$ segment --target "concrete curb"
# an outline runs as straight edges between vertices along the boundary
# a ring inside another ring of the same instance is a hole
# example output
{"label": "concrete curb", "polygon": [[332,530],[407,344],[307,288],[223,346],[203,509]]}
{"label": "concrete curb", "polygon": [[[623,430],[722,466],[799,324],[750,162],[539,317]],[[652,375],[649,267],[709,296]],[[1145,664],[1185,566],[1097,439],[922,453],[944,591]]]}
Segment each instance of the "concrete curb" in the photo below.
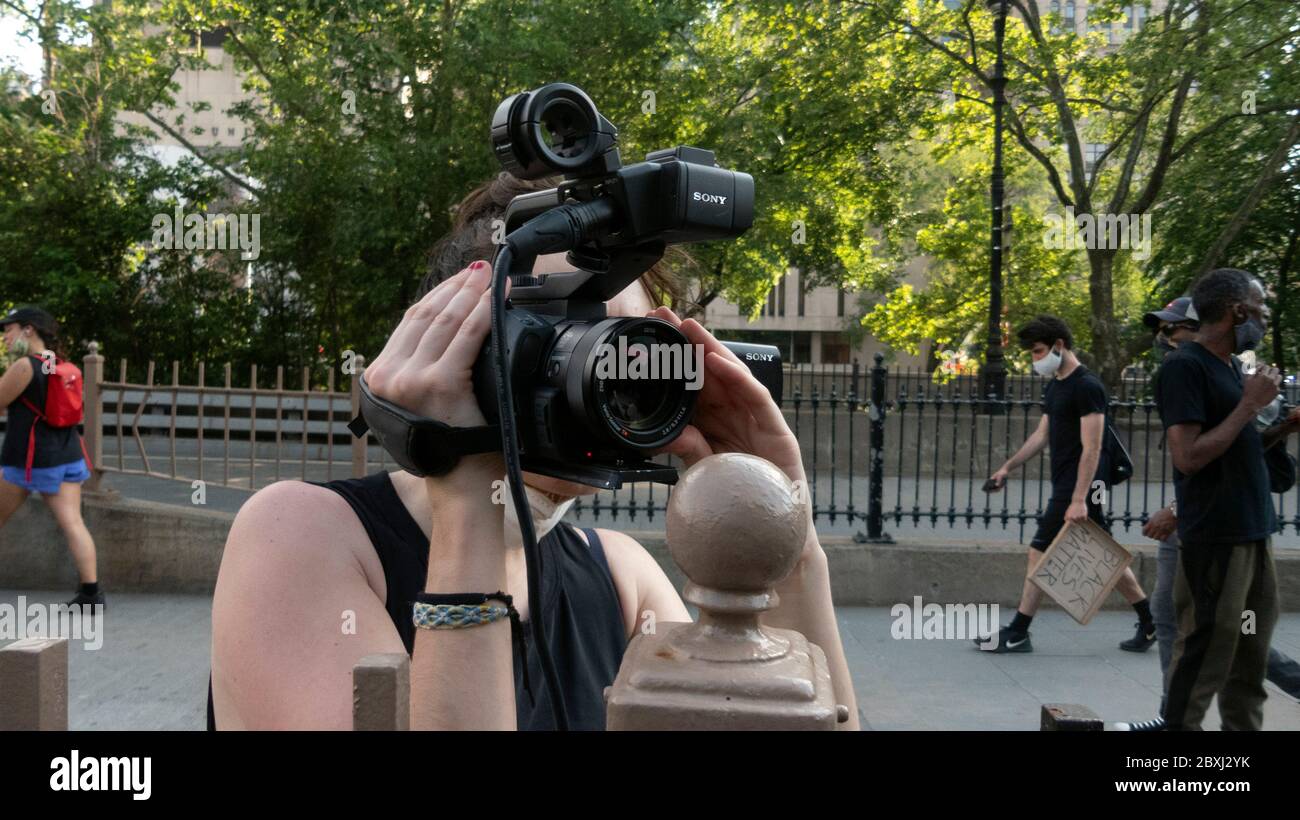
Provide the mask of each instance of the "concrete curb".
{"label": "concrete curb", "polygon": [[[110,595],[112,591],[191,593],[211,593],[214,588],[226,537],[234,518],[234,514],[118,497],[87,496],[83,500],[83,517],[96,542],[100,583]],[[78,577],[63,536],[44,502],[29,498],[0,531],[0,587],[75,590]]]}
{"label": "concrete curb", "polygon": [[[1018,602],[1025,573],[1027,546],[947,541],[903,540],[895,544],[857,544],[847,537],[831,536],[822,542],[827,554],[835,604],[853,606],[891,606],[921,596],[926,603],[996,603],[1009,610]],[[98,548],[100,579],[106,591],[210,593],[214,588],[224,545],[234,514],[117,497],[87,495],[82,512]],[[0,587],[34,589],[74,589],[77,575],[61,534],[44,503],[30,498],[0,531]],[[1282,611],[1300,611],[1300,551],[1274,551]],[[628,532],[644,545],[680,590],[685,579],[669,556],[662,531]],[[1132,567],[1148,595],[1154,590],[1156,569],[1155,544],[1125,545],[1136,554]],[[1127,605],[1118,593],[1111,593],[1106,609],[1125,609]]]}

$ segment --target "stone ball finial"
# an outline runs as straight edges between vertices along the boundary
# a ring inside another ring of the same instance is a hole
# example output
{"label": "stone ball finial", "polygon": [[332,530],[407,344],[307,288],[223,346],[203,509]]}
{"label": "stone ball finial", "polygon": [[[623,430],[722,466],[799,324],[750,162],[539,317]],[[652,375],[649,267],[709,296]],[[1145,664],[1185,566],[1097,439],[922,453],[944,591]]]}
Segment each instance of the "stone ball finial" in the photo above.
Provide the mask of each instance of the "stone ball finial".
{"label": "stone ball finial", "polygon": [[770,461],[749,454],[727,453],[708,456],[683,473],[670,497],[667,510],[666,537],[673,559],[695,585],[715,590],[756,593],[766,591],[788,576],[798,562],[808,531],[808,504],[806,486],[798,486]]}

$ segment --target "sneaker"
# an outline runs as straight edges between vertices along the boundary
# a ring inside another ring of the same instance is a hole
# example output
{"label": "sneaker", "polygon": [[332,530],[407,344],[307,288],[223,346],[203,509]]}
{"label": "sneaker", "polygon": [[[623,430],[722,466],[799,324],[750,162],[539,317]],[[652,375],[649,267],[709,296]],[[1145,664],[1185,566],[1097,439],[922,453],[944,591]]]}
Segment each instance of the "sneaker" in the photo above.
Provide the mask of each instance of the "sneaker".
{"label": "sneaker", "polygon": [[[82,608],[82,612],[86,614],[87,610],[83,607],[93,607],[97,605],[106,608],[106,599],[104,593],[101,591],[93,595],[87,595],[79,591],[74,598],[66,603],[66,606],[70,608]],[[94,610],[90,608],[89,612],[93,614]]]}
{"label": "sneaker", "polygon": [[996,645],[988,646],[994,636],[988,635],[976,638],[973,642],[981,650],[996,653],[1025,653],[1032,652],[1032,644],[1030,640],[1030,633],[1018,633],[1012,632],[1009,626],[1002,626],[998,633]]}
{"label": "sneaker", "polygon": [[1166,722],[1161,716],[1157,718],[1145,721],[1126,723],[1122,722],[1114,724],[1114,729],[1118,731],[1143,732],[1166,731]]}
{"label": "sneaker", "polygon": [[1157,632],[1153,624],[1148,632],[1140,622],[1136,626],[1137,630],[1134,637],[1119,644],[1122,650],[1134,652],[1144,652],[1157,641]]}

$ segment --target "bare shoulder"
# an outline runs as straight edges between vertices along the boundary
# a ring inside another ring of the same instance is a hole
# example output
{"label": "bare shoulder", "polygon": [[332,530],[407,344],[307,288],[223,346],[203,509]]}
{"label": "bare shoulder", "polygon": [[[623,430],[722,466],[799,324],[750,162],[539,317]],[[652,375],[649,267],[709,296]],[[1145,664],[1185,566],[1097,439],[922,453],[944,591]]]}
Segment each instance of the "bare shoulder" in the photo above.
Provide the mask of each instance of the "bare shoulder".
{"label": "bare shoulder", "polygon": [[349,506],[337,493],[322,487],[295,480],[287,480],[274,483],[256,492],[239,508],[230,536],[256,534],[260,539],[273,538],[289,541],[299,541],[305,539],[291,536],[309,536],[314,533],[333,530],[352,516]]}
{"label": "bare shoulder", "polygon": [[659,622],[690,621],[690,616],[672,584],[656,560],[642,544],[623,532],[605,529],[596,529],[602,543],[619,598],[625,626],[629,637],[636,634],[646,613]]}
{"label": "bare shoulder", "polygon": [[22,357],[12,363],[0,378],[0,406],[7,407],[17,401],[24,391],[29,387],[34,377],[34,369],[30,358]]}
{"label": "bare shoulder", "polygon": [[[385,588],[382,567],[360,522],[345,500],[329,489],[297,481],[281,481],[257,492],[241,507],[228,536],[213,597],[212,620],[212,668],[213,702],[218,726],[234,728],[348,728],[351,712],[351,671],[357,659],[369,653],[405,651],[384,606]],[[312,680],[312,686],[304,688],[301,681]]]}
{"label": "bare shoulder", "polygon": [[262,569],[280,568],[289,569],[303,562],[355,562],[375,587],[373,574],[378,571],[378,589],[383,590],[382,568],[372,550],[368,548],[369,540],[364,528],[348,503],[338,494],[324,487],[294,480],[275,482],[258,491],[241,506],[229,533],[223,557],[223,570],[230,561],[251,563]]}
{"label": "bare shoulder", "polygon": [[35,373],[30,359],[25,356],[15,360],[8,366],[0,380],[6,384],[24,387],[28,384]]}

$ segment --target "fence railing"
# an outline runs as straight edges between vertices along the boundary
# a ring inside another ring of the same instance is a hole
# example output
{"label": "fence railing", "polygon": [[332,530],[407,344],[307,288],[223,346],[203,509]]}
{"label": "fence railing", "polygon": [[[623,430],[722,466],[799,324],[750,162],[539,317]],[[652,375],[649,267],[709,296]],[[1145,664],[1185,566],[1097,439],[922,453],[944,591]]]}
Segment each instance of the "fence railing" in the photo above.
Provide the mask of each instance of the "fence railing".
{"label": "fence railing", "polygon": [[[371,436],[356,440],[345,427],[359,408],[359,383],[350,377],[348,391],[337,390],[334,372],[329,371],[325,385],[311,385],[308,368],[301,369],[296,387],[287,385],[284,367],[275,368],[273,384],[267,386],[256,365],[251,366],[246,387],[232,384],[232,366],[226,363],[214,385],[203,362],[198,364],[196,383],[181,384],[179,362],[171,362],[169,378],[159,379],[154,361],[148,363],[144,382],[127,381],[127,362],[121,359],[116,380],[105,379],[104,358],[93,341],[84,360],[85,400],[84,439],[94,465],[88,489],[96,489],[105,472],[188,480],[252,490],[281,479],[320,480],[365,475],[375,463],[382,469],[390,461]],[[352,373],[362,373],[365,358],[358,356],[352,360]]]}
{"label": "fence railing", "polygon": [[[1011,375],[1001,401],[982,396],[975,375],[942,380],[920,370],[890,370],[878,356],[875,365],[786,365],[781,409],[801,445],[815,520],[820,530],[871,540],[887,540],[886,526],[896,531],[947,528],[959,536],[972,531],[1001,532],[1022,542],[1050,495],[1050,469],[1046,450],[1021,467],[1000,494],[984,494],[982,483],[1021,444],[1038,423],[1043,380],[1035,376]],[[127,362],[119,361],[115,381],[105,379],[105,361],[94,343],[85,359],[85,443],[94,463],[92,490],[105,472],[188,480],[252,490],[285,478],[321,481],[395,467],[372,435],[356,440],[345,425],[359,410],[358,374],[364,370],[364,358],[354,358],[343,390],[331,372],[323,385],[312,385],[306,368],[288,385],[284,368],[276,367],[272,378],[251,366],[246,386],[235,386],[228,363],[214,380],[200,363],[194,384],[180,384],[180,365],[173,361],[164,377],[150,361],[142,383],[127,380]],[[1134,478],[1110,491],[1106,506],[1113,523],[1130,530],[1172,499],[1172,473],[1147,373],[1130,369],[1110,400],[1110,417],[1135,462]],[[578,499],[576,517],[626,529],[661,528],[671,487],[643,484]],[[1273,499],[1285,531],[1300,535],[1300,488]],[[1300,384],[1287,384],[1287,401],[1300,404]],[[1286,445],[1295,452],[1300,446],[1293,436]]]}
{"label": "fence railing", "polygon": [[[986,494],[982,489],[985,479],[1019,448],[1038,423],[1044,380],[1036,376],[1010,375],[1001,401],[981,393],[977,375],[940,379],[925,370],[889,370],[878,356],[875,366],[786,366],[782,410],[800,443],[817,527],[867,540],[888,540],[885,526],[906,531],[945,527],[961,538],[962,532],[1005,532],[1023,543],[1051,494],[1049,457],[1046,449],[1015,472],[1000,493]],[[1110,419],[1134,461],[1134,477],[1108,492],[1106,511],[1112,522],[1126,531],[1137,529],[1173,498],[1172,472],[1148,372],[1131,367],[1110,399]],[[575,505],[579,515],[632,528],[655,528],[661,521],[671,489],[652,486],[600,494]],[[1300,492],[1300,487],[1273,499],[1284,532],[1300,535]],[[1290,381],[1283,390],[1290,405],[1300,403],[1300,385]],[[1300,445],[1293,436],[1286,446],[1300,456]]]}

